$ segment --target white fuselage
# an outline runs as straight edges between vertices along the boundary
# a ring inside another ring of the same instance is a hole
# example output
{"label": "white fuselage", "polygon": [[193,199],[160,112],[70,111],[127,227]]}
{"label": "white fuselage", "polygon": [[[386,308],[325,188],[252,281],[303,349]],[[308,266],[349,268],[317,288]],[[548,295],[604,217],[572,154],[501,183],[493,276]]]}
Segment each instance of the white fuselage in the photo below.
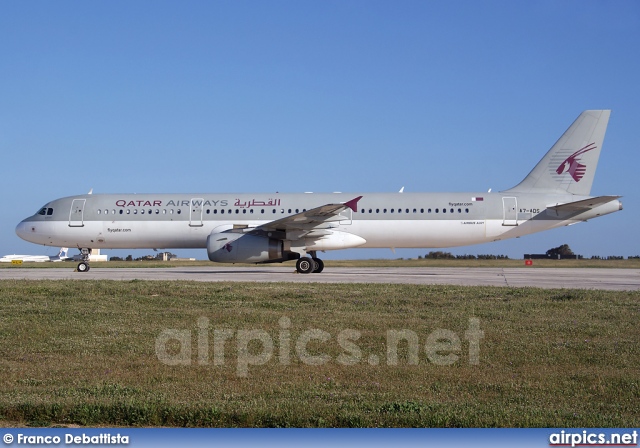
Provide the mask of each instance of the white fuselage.
{"label": "white fuselage", "polygon": [[[324,204],[347,202],[356,194],[257,194],[148,194],[126,195],[83,195],[59,199],[49,203],[37,214],[21,222],[15,230],[20,237],[37,244],[86,248],[206,248],[208,235],[236,228],[250,229]],[[362,197],[357,205],[357,211],[347,210],[314,232],[316,236],[296,238],[295,234],[285,235],[303,250],[331,250],[355,247],[378,248],[436,248],[471,245],[521,236],[581,221],[621,209],[620,201],[615,200],[590,210],[559,215],[546,208],[551,205],[582,199],[572,195],[476,193],[359,193]]]}

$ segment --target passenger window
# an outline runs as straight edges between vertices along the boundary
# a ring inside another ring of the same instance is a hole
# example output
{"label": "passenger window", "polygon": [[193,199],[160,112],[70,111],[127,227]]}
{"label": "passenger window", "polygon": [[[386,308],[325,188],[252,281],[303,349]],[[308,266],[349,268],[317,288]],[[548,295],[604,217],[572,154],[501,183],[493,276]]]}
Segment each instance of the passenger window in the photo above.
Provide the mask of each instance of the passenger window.
{"label": "passenger window", "polygon": [[383,213],[387,213],[387,209],[385,209],[387,208],[383,209]]}
{"label": "passenger window", "polygon": [[210,214],[210,209],[207,209],[206,212],[206,214]]}
{"label": "passenger window", "polygon": [[174,213],[174,210],[172,209],[171,208],[169,213],[172,214]]}
{"label": "passenger window", "polygon": [[217,214],[217,209],[214,209],[213,212],[213,214]]}
{"label": "passenger window", "polygon": [[424,213],[424,209],[420,209],[420,213]]}
{"label": "passenger window", "polygon": [[[144,214],[145,212],[145,211],[143,208],[141,211],[141,214]],[[104,211],[107,212],[109,211]]]}
{"label": "passenger window", "polygon": [[296,209],[295,212],[298,213],[299,213],[299,209]]}
{"label": "passenger window", "polygon": [[129,209],[128,210],[127,208],[126,213],[128,216],[131,212],[131,210]]}
{"label": "passenger window", "polygon": [[414,208],[413,211],[413,213],[417,213],[417,209]]}
{"label": "passenger window", "polygon": [[254,210],[252,209],[250,209],[249,213],[252,214],[254,213]]}
{"label": "passenger window", "polygon": [[458,212],[459,213],[461,213],[461,209],[459,207]]}
{"label": "passenger window", "polygon": [[121,214],[123,214],[123,210],[121,208],[119,211],[119,214],[123,215]]}
{"label": "passenger window", "polygon": [[437,207],[435,210],[435,213],[439,213],[439,209]]}
{"label": "passenger window", "polygon": [[265,210],[263,209],[261,209],[261,213],[264,214],[265,212]]}
{"label": "passenger window", "polygon": [[237,214],[239,214],[239,209],[236,209],[235,212]]}
{"label": "passenger window", "polygon": [[220,213],[223,214],[225,213],[225,210],[223,209],[222,208]]}
{"label": "passenger window", "polygon": [[451,213],[454,213],[454,209],[452,207],[450,210]]}
{"label": "passenger window", "polygon": [[245,209],[243,209],[243,214],[246,214],[247,212],[247,210]]}
{"label": "passenger window", "polygon": [[138,212],[137,208],[136,210],[135,208],[133,212],[135,213],[133,214],[135,214],[139,213]]}
{"label": "passenger window", "polygon": [[99,208],[97,211],[98,216],[99,215],[101,214],[101,210]]}
{"label": "passenger window", "polygon": [[467,207],[465,210],[466,213],[469,213],[469,209]]}
{"label": "passenger window", "polygon": [[181,209],[178,209],[177,212],[177,214],[181,214]]}
{"label": "passenger window", "polygon": [[446,208],[443,208],[443,211],[441,212],[446,213],[447,212]]}
{"label": "passenger window", "polygon": [[390,213],[394,213],[394,209],[392,209],[391,208]]}

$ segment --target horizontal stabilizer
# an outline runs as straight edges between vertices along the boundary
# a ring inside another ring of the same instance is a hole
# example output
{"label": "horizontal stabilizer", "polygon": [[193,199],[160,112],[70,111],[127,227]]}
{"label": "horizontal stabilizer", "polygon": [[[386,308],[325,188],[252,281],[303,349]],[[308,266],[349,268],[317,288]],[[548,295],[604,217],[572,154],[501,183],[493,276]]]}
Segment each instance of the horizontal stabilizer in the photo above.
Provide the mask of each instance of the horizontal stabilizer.
{"label": "horizontal stabilizer", "polygon": [[622,196],[601,196],[588,199],[572,202],[547,206],[547,209],[556,211],[557,212],[569,212],[589,210],[601,205],[612,201],[620,198]]}

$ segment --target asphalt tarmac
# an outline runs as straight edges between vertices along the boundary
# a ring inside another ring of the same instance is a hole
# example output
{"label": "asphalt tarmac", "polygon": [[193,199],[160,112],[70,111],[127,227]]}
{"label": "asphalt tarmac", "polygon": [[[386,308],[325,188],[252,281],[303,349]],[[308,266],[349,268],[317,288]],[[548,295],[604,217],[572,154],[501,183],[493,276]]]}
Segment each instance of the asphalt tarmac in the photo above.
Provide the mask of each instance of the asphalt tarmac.
{"label": "asphalt tarmac", "polygon": [[275,282],[358,283],[440,284],[476,286],[530,287],[582,289],[633,290],[640,290],[640,269],[572,268],[356,268],[326,268],[321,274],[298,274],[293,267],[273,266],[243,267],[215,267],[135,268],[101,268],[93,264],[90,271],[85,273],[75,272],[71,266],[63,268],[16,268],[0,269],[0,279],[61,280],[61,279],[94,280],[176,280],[214,282],[225,281]]}

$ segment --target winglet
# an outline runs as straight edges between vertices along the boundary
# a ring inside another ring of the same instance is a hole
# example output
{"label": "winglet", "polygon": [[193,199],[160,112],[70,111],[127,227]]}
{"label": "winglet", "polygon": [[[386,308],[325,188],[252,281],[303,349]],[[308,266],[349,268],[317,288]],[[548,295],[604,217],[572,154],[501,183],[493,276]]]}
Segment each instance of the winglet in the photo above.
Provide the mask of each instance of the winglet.
{"label": "winglet", "polygon": [[355,212],[357,212],[357,205],[358,201],[364,196],[360,196],[344,203],[345,206],[350,208]]}

